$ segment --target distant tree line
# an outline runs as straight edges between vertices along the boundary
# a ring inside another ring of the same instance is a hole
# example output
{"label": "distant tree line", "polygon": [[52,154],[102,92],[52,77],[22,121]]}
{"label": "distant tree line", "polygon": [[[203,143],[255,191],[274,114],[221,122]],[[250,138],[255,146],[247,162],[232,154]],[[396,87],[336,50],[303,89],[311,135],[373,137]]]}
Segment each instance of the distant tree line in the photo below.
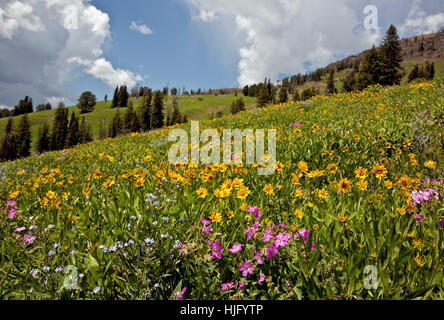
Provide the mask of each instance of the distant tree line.
{"label": "distant tree line", "polygon": [[416,64],[412,71],[409,74],[408,78],[408,82],[418,79],[432,80],[434,77],[435,73],[434,62],[426,62],[425,65],[420,65]]}

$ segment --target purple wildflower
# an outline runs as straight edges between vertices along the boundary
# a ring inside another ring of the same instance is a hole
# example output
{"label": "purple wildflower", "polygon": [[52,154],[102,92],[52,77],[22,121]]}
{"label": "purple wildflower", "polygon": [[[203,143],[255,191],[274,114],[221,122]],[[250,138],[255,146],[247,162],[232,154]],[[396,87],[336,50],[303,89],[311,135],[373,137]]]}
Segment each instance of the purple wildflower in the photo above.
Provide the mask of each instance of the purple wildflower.
{"label": "purple wildflower", "polygon": [[262,283],[265,279],[265,275],[261,273],[260,276],[259,281],[258,279],[258,283]]}
{"label": "purple wildflower", "polygon": [[242,273],[243,278],[248,276],[248,274],[252,274],[254,270],[253,268],[253,264],[249,261],[244,261],[246,262],[241,262],[239,269]]}
{"label": "purple wildflower", "polygon": [[255,258],[258,263],[259,264],[263,264],[263,258],[260,253],[260,252],[255,251]]}
{"label": "purple wildflower", "polygon": [[220,241],[218,240],[214,242],[210,241],[207,241],[210,246],[210,247],[212,250],[212,255],[214,258],[221,259],[221,254],[224,250],[223,246],[220,246]]}
{"label": "purple wildflower", "polygon": [[183,300],[183,297],[185,293],[187,288],[185,286],[181,291],[176,293],[177,297],[177,300]]}
{"label": "purple wildflower", "polygon": [[268,229],[265,233],[263,237],[263,241],[266,242],[267,242],[274,238],[274,236],[271,229]]}
{"label": "purple wildflower", "polygon": [[416,223],[417,227],[420,223],[422,223],[425,218],[424,215],[420,214],[414,214],[414,218],[416,219]]}
{"label": "purple wildflower", "polygon": [[276,255],[278,251],[278,247],[273,243],[267,248],[266,254],[266,258],[269,260],[272,259]]}
{"label": "purple wildflower", "polygon": [[28,232],[30,233],[24,235],[24,242],[27,243],[32,244],[35,239],[36,239],[36,236],[34,236],[33,237],[32,232]]}
{"label": "purple wildflower", "polygon": [[261,217],[260,209],[256,207],[257,206],[253,207],[249,206],[247,210],[245,211],[252,213],[254,213],[257,220],[258,219]]}
{"label": "purple wildflower", "polygon": [[14,231],[15,232],[21,232],[25,230],[27,228],[23,226],[23,227],[16,228]]}
{"label": "purple wildflower", "polygon": [[237,244],[233,244],[232,247],[233,248],[228,249],[229,252],[234,253],[238,252],[242,250],[242,244],[238,243]]}
{"label": "purple wildflower", "polygon": [[444,227],[444,218],[440,218],[440,226],[443,227]]}
{"label": "purple wildflower", "polygon": [[233,282],[229,282],[231,283],[222,283],[221,286],[221,292],[225,291],[230,290],[236,287],[236,284]]}
{"label": "purple wildflower", "polygon": [[287,242],[287,241],[293,236],[287,233],[279,233],[275,238],[275,244],[277,247],[281,247],[285,246]]}

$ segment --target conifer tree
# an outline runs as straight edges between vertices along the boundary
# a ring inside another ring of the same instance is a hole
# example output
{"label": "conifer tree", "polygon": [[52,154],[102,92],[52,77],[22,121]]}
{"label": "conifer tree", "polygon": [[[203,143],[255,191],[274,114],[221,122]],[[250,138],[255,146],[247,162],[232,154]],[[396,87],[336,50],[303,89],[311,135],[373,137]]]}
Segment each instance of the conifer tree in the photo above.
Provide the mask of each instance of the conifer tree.
{"label": "conifer tree", "polygon": [[326,91],[327,95],[329,95],[337,93],[337,89],[335,88],[334,81],[334,71],[331,71],[329,74],[327,82],[327,86]]}
{"label": "conifer tree", "polygon": [[380,49],[381,51],[381,62],[382,66],[381,71],[380,78],[378,82],[382,85],[390,85],[399,84],[402,77],[400,70],[402,69],[401,62],[402,62],[401,49],[399,38],[395,25],[390,25],[387,31]]}
{"label": "conifer tree", "polygon": [[286,103],[288,100],[288,95],[287,88],[283,86],[282,85],[279,91],[279,103]]}
{"label": "conifer tree", "polygon": [[68,129],[68,109],[63,106],[63,104],[59,104],[59,107],[56,109],[54,121],[50,138],[50,150],[60,150],[64,148],[66,141]]}
{"label": "conifer tree", "polygon": [[346,77],[344,80],[343,84],[343,88],[342,91],[345,92],[349,92],[353,91],[356,85],[355,71],[353,69]]}
{"label": "conifer tree", "polygon": [[37,153],[41,154],[42,153],[49,151],[49,125],[46,123],[44,123],[43,127],[39,127],[38,132],[38,136],[36,148]]}
{"label": "conifer tree", "polygon": [[148,96],[143,96],[142,99],[139,109],[138,116],[140,124],[140,129],[141,127],[142,131],[146,131],[151,129],[151,109],[150,102],[151,96],[146,95]]}
{"label": "conifer tree", "polygon": [[30,124],[28,120],[27,114],[24,114],[21,118],[21,120],[18,128],[16,133],[17,155],[19,157],[27,157],[30,155],[31,137],[31,131]]}
{"label": "conifer tree", "polygon": [[129,97],[127,89],[127,86],[123,85],[125,86],[121,86],[120,89],[118,96],[118,106],[123,108],[127,107],[128,103]]}
{"label": "conifer tree", "polygon": [[15,140],[15,136],[13,130],[13,119],[11,116],[8,120],[6,127],[4,136],[2,140],[2,143],[0,151],[0,161],[6,161],[15,159],[17,156]]}
{"label": "conifer tree", "polygon": [[77,145],[80,141],[80,136],[79,123],[75,115],[75,112],[73,112],[71,118],[69,125],[67,139],[67,146],[70,147]]}
{"label": "conifer tree", "polygon": [[134,113],[132,100],[130,100],[126,109],[124,116],[124,128],[126,133],[132,132],[132,130],[134,126],[134,119],[136,118]]}
{"label": "conifer tree", "polygon": [[79,138],[79,142],[77,143],[82,144],[87,143],[93,141],[93,138],[90,125],[88,124],[87,126],[84,115],[82,118],[81,126],[80,124]]}
{"label": "conifer tree", "polygon": [[382,67],[380,54],[374,45],[370,50],[368,50],[360,66],[360,70],[357,77],[356,86],[356,90],[362,90],[371,85],[380,83],[380,76],[382,72],[381,69]]}
{"label": "conifer tree", "polygon": [[260,88],[258,96],[257,107],[261,108],[265,106],[267,104],[268,100],[268,90],[266,86],[262,85]]}
{"label": "conifer tree", "polygon": [[119,98],[119,87],[117,86],[114,92],[113,99],[112,101],[111,108],[116,108],[118,106]]}
{"label": "conifer tree", "polygon": [[154,129],[162,128],[164,124],[163,102],[163,95],[161,91],[157,90],[154,94],[153,98],[153,102],[151,120],[151,128]]}
{"label": "conifer tree", "polygon": [[122,128],[122,124],[120,116],[119,108],[117,108],[116,113],[113,119],[109,129],[109,137],[113,138],[121,134]]}

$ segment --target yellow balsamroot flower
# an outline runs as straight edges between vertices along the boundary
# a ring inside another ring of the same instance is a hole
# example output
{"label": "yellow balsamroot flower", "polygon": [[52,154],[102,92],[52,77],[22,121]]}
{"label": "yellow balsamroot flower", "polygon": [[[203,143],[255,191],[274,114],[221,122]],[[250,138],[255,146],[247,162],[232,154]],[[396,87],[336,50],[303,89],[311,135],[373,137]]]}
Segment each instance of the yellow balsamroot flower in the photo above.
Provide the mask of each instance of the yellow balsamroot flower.
{"label": "yellow balsamroot flower", "polygon": [[396,209],[398,213],[402,216],[405,215],[406,211],[406,209],[404,208],[397,207],[399,208]]}
{"label": "yellow balsamroot flower", "polygon": [[424,166],[431,169],[435,169],[437,164],[435,161],[429,160],[430,161],[426,161],[424,164]]}
{"label": "yellow balsamroot flower", "polygon": [[367,190],[368,186],[368,182],[365,180],[360,180],[357,182],[357,186],[359,190],[363,191]]}
{"label": "yellow balsamroot flower", "polygon": [[238,190],[236,196],[237,194],[237,198],[244,200],[250,193],[249,188],[247,187],[242,187],[242,188]]}
{"label": "yellow balsamroot flower", "polygon": [[109,188],[113,185],[115,184],[115,183],[112,177],[108,177],[107,181],[103,183],[103,187],[105,188]]}
{"label": "yellow balsamroot flower", "polygon": [[308,165],[305,161],[301,161],[298,163],[298,167],[300,171],[306,173],[304,172],[308,172],[309,168],[308,170]]}
{"label": "yellow balsamroot flower", "polygon": [[345,147],[341,147],[341,151],[344,153],[348,151],[349,151],[349,147],[347,146],[343,146]]}
{"label": "yellow balsamroot flower", "polygon": [[152,160],[152,156],[151,155],[147,155],[144,159],[144,162],[148,163],[149,162]]}
{"label": "yellow balsamroot flower", "polygon": [[346,222],[348,218],[344,213],[340,213],[338,218],[341,223],[345,223]]}
{"label": "yellow balsamroot flower", "polygon": [[135,187],[140,188],[138,187],[143,187],[145,182],[144,178],[142,177],[137,177],[134,182]]}
{"label": "yellow balsamroot flower", "polygon": [[301,219],[304,217],[304,214],[301,210],[297,209],[296,209],[293,214],[298,218]]}
{"label": "yellow balsamroot flower", "polygon": [[292,177],[291,180],[292,184],[293,184],[297,185],[299,182],[299,178],[295,173],[291,173]]}
{"label": "yellow balsamroot flower", "polygon": [[393,183],[389,180],[384,180],[384,186],[388,189],[392,189],[393,187]]}
{"label": "yellow balsamroot flower", "polygon": [[355,171],[355,174],[356,178],[360,179],[364,179],[368,176],[368,172],[367,169],[366,169],[362,167],[358,167]]}
{"label": "yellow balsamroot flower", "polygon": [[201,188],[196,191],[196,192],[198,196],[198,198],[206,198],[206,197],[208,194],[208,190],[205,188]]}
{"label": "yellow balsamroot flower", "polygon": [[339,167],[335,164],[333,163],[328,165],[327,166],[327,172],[330,174],[335,174],[337,172],[338,168]]}
{"label": "yellow balsamroot flower", "polygon": [[417,239],[413,239],[412,242],[412,244],[415,250],[418,246],[419,248],[422,247],[422,243],[421,239],[415,240]]}
{"label": "yellow balsamroot flower", "polygon": [[338,184],[338,191],[344,193],[346,193],[351,192],[352,186],[352,182],[346,178],[341,178]]}
{"label": "yellow balsamroot flower", "polygon": [[67,181],[68,181],[69,184],[73,184],[74,180],[73,176],[70,176]]}
{"label": "yellow balsamroot flower", "polygon": [[271,195],[274,194],[274,189],[272,185],[268,184],[266,184],[263,189],[263,190],[267,195]]}
{"label": "yellow balsamroot flower", "polygon": [[84,187],[83,193],[84,195],[88,195],[90,193],[91,189],[91,185],[89,182],[85,188]]}
{"label": "yellow balsamroot flower", "polygon": [[417,256],[414,258],[413,259],[417,264],[419,267],[423,267],[425,265],[425,261],[421,259],[423,258],[421,257]]}
{"label": "yellow balsamroot flower", "polygon": [[18,172],[17,171],[17,175],[23,175],[25,172],[24,168],[23,170],[22,170]]}
{"label": "yellow balsamroot flower", "polygon": [[301,188],[298,188],[295,192],[295,197],[301,197],[303,194],[303,192]]}
{"label": "yellow balsamroot flower", "polygon": [[242,203],[240,207],[241,212],[242,211],[246,211],[248,207],[247,203]]}
{"label": "yellow balsamroot flower", "polygon": [[320,189],[322,190],[318,190],[318,197],[324,199],[328,196],[328,192],[324,189]]}
{"label": "yellow balsamroot flower", "polygon": [[211,215],[209,216],[211,217],[209,217],[212,222],[218,223],[222,221],[222,217],[221,215],[217,210],[213,210]]}
{"label": "yellow balsamroot flower", "polygon": [[232,211],[228,211],[230,212],[226,212],[228,213],[226,214],[229,220],[230,219],[231,220],[234,216],[234,212]]}
{"label": "yellow balsamroot flower", "polygon": [[113,162],[114,158],[114,157],[108,155],[106,156],[109,161],[112,162]]}
{"label": "yellow balsamroot flower", "polygon": [[243,185],[243,179],[241,179],[235,178],[232,182],[233,186],[237,188],[241,188]]}
{"label": "yellow balsamroot flower", "polygon": [[101,170],[96,169],[93,174],[93,178],[95,179],[99,179],[102,178],[103,174],[99,171]]}
{"label": "yellow balsamroot flower", "polygon": [[20,191],[16,191],[14,192],[10,192],[9,195],[9,199],[14,199],[19,195]]}
{"label": "yellow balsamroot flower", "polygon": [[376,252],[372,252],[370,255],[370,257],[374,258],[378,257],[377,256]]}
{"label": "yellow balsamroot flower", "polygon": [[411,179],[405,175],[398,179],[398,184],[401,188],[403,190],[408,190],[410,188],[411,184]]}
{"label": "yellow balsamroot flower", "polygon": [[373,168],[372,167],[372,172],[376,177],[376,178],[380,180],[385,177],[388,172],[384,165],[382,164],[375,164]]}

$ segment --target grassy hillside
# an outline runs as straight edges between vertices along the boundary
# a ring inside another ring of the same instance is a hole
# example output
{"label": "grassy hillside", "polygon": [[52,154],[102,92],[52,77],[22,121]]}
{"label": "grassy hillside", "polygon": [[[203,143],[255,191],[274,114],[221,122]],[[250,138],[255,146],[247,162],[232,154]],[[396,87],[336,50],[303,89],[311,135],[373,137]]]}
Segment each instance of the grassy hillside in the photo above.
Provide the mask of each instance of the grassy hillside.
{"label": "grassy hillside", "polygon": [[[234,116],[200,122],[200,129],[215,128],[219,133],[225,128],[277,129],[275,170],[271,176],[258,175],[258,165],[212,164],[208,165],[180,164],[173,166],[168,161],[170,128],[95,142],[59,152],[53,152],[4,164],[0,168],[0,194],[3,212],[0,216],[0,299],[238,299],[443,299],[444,229],[443,199],[444,195],[444,81],[388,87],[373,87],[363,92],[316,97],[305,103],[293,103],[246,111]],[[62,288],[67,275],[61,271],[75,270],[75,289]],[[370,266],[377,272],[377,282],[369,280],[364,271]],[[189,132],[190,124],[179,126]]]}
{"label": "grassy hillside", "polygon": [[[253,108],[256,104],[256,98],[244,97],[241,95],[237,96],[232,95],[221,95],[215,96],[211,95],[191,96],[178,96],[179,106],[182,113],[187,115],[189,119],[208,119],[211,114],[220,111],[225,114],[229,113],[230,107],[232,102],[242,96],[246,104],[246,108]],[[110,108],[112,102],[98,101],[94,111],[84,115],[87,122],[92,128],[94,138],[98,137],[99,124],[102,119],[107,123],[110,123],[115,114],[116,110]],[[55,110],[40,112],[36,112],[28,115],[31,125],[33,146],[35,142],[39,126],[43,125],[46,121],[52,125]],[[8,119],[3,117],[0,121],[0,137],[3,135]],[[172,97],[168,97],[165,103],[165,110],[172,107]],[[79,110],[76,106],[68,107],[70,111],[70,115],[74,111],[79,116]],[[133,98],[134,107],[137,108],[141,102],[137,98]],[[19,117],[14,117],[15,124],[18,125]],[[121,108],[120,112],[123,116],[126,108]]]}

